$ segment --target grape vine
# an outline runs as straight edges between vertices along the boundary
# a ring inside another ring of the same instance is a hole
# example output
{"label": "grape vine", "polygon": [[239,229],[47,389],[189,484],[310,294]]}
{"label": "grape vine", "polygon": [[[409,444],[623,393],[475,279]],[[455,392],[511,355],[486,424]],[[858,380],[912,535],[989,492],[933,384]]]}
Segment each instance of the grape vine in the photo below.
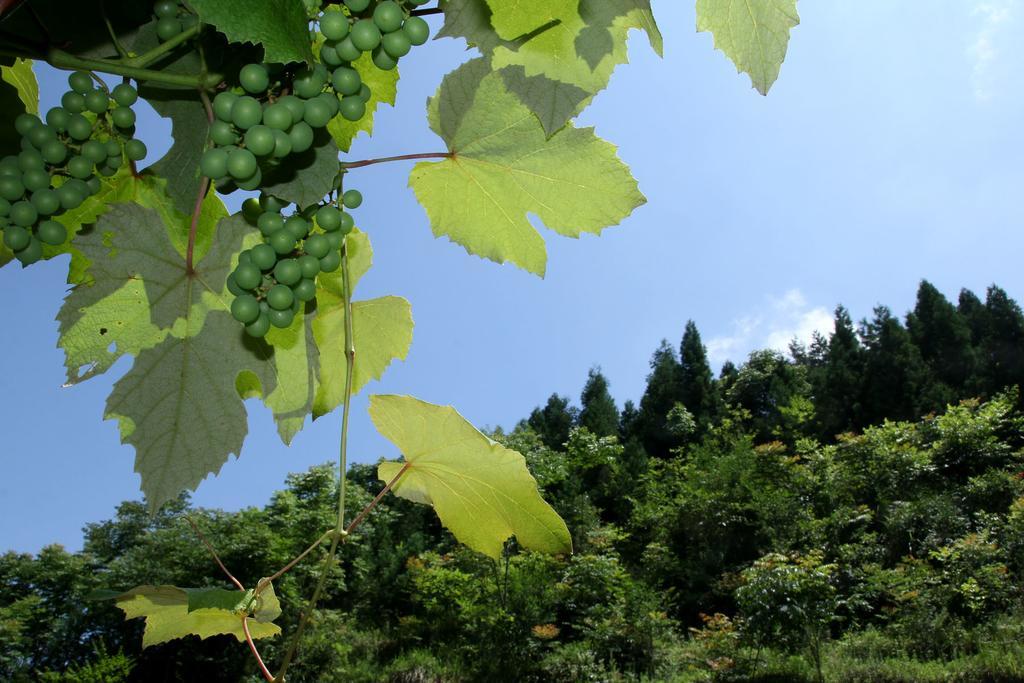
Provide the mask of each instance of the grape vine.
{"label": "grape vine", "polygon": [[[69,253],[69,293],[59,317],[70,385],[103,373],[122,355],[134,356],[133,366],[113,387],[104,416],[119,421],[123,441],[134,447],[143,491],[152,510],[213,474],[242,446],[248,425],[243,399],[259,397],[272,411],[282,438],[288,444],[305,423],[342,407],[338,521],[299,556],[252,588],[244,587],[216,555],[216,541],[200,537],[234,589],[140,586],[107,595],[130,618],[146,618],[145,647],[177,637],[229,634],[246,643],[265,679],[284,681],[339,550],[388,492],[431,506],[459,541],[493,558],[511,536],[525,549],[557,554],[572,552],[567,526],[541,497],[521,455],[489,440],[452,409],[404,396],[372,396],[370,412],[376,428],[401,449],[403,461],[380,463],[381,493],[346,525],[345,478],[351,397],[407,353],[413,332],[410,306],[398,296],[357,302],[353,292],[373,261],[369,235],[355,226],[363,194],[349,186],[348,175],[369,165],[415,161],[409,182],[434,230],[476,255],[544,275],[545,245],[528,214],[559,234],[575,237],[617,225],[645,201],[614,147],[572,123],[626,59],[626,35],[643,30],[657,53],[663,44],[648,0],[446,0],[427,8],[428,0],[159,0],[152,5],[125,0],[0,0],[0,233],[0,267],[15,259],[23,266]],[[372,132],[373,113],[381,103],[394,104],[400,63],[432,36],[463,39],[477,54],[446,76],[428,106],[428,121],[446,149],[359,160],[344,157],[356,135]],[[763,93],[776,77],[796,15],[795,0],[747,0],[754,29],[700,0],[697,19]],[[275,677],[254,642],[280,634],[273,582],[328,543],[320,576]],[[165,157],[143,168],[147,147],[136,136],[136,105],[141,98],[171,121],[174,143]],[[40,116],[32,60],[70,72],[60,104]],[[239,191],[250,194],[232,216],[220,198]]]}

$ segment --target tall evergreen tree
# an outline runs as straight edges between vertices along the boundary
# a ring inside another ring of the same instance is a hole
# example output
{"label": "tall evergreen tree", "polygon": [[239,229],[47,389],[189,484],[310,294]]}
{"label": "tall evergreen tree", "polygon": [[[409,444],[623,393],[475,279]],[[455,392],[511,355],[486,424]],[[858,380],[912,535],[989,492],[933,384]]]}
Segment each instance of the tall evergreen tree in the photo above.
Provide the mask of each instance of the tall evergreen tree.
{"label": "tall evergreen tree", "polygon": [[827,440],[839,433],[852,430],[860,425],[860,405],[862,377],[864,366],[864,351],[858,338],[848,311],[841,305],[835,309],[834,330],[829,338],[823,365],[811,375],[812,389],[814,393],[816,412],[820,436]]}
{"label": "tall evergreen tree", "polygon": [[810,387],[806,379],[806,369],[790,362],[776,350],[759,350],[751,353],[746,364],[738,371],[729,386],[726,398],[731,404],[744,409],[750,413],[751,431],[760,443],[780,439],[783,435],[784,416],[783,409],[788,409],[798,400],[806,401],[810,393]]}
{"label": "tall evergreen tree", "polygon": [[719,399],[705,348],[701,340],[700,334],[694,322],[690,319],[686,325],[681,344],[679,387],[681,402],[696,420],[699,434],[706,431],[719,412],[718,405]]}
{"label": "tall evergreen tree", "polygon": [[984,361],[983,373],[987,380],[986,387],[988,395],[996,393],[1005,387],[1015,385],[1024,389],[1024,314],[1018,304],[1006,294],[1004,290],[994,285],[988,289],[985,303],[986,319],[986,328],[981,345],[981,350]]}
{"label": "tall evergreen tree", "polygon": [[568,441],[570,432],[576,420],[577,414],[576,409],[571,407],[569,398],[552,393],[543,409],[538,407],[533,410],[527,421],[528,426],[538,434],[545,445],[554,450],[564,450],[564,445]]}
{"label": "tall evergreen tree", "polygon": [[972,371],[965,384],[965,394],[978,396],[990,394],[989,379],[986,371],[987,361],[984,347],[989,327],[988,312],[984,303],[971,291],[965,288],[959,293],[957,310],[969,328],[971,335],[971,342],[975,358],[975,363]]}
{"label": "tall evergreen tree", "polygon": [[581,409],[579,415],[579,425],[599,436],[608,436],[617,434],[619,427],[619,412],[608,389],[609,384],[599,368],[592,368],[588,374],[588,378],[581,395]]}
{"label": "tall evergreen tree", "polygon": [[907,315],[907,328],[913,341],[930,371],[931,381],[924,387],[923,406],[926,410],[943,410],[947,404],[956,402],[965,392],[975,364],[970,328],[965,320],[951,303],[930,282],[922,281],[918,291],[915,309]]}
{"label": "tall evergreen tree", "polygon": [[639,436],[639,412],[636,406],[632,400],[627,400],[624,404],[620,417],[619,426],[619,433],[620,441],[624,444],[631,440],[638,442]]}
{"label": "tall evergreen tree", "polygon": [[886,419],[897,420],[912,420],[918,417],[918,403],[922,385],[928,379],[928,372],[908,332],[886,306],[879,306],[874,309],[874,318],[869,322],[865,320],[861,326],[861,336],[866,347],[866,358],[861,402],[863,425],[880,424]]}
{"label": "tall evergreen tree", "polygon": [[637,421],[638,438],[649,455],[657,457],[667,457],[671,449],[680,445],[680,439],[668,428],[667,419],[668,413],[681,399],[679,383],[680,365],[674,349],[664,339],[650,361],[651,372],[648,376],[646,389],[640,403]]}

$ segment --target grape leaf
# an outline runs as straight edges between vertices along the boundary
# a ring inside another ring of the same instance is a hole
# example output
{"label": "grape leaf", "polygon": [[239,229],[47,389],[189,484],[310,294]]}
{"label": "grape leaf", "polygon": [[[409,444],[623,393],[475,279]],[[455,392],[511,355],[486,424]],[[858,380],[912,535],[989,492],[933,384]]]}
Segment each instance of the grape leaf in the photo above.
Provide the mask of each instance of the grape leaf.
{"label": "grape leaf", "polygon": [[[183,589],[172,586],[152,586],[144,585],[113,597],[117,606],[124,612],[126,619],[145,618],[143,648],[193,635],[203,639],[217,635],[231,635],[241,642],[245,641],[242,619],[249,594],[242,591],[228,591],[220,589]],[[279,627],[271,622],[281,614],[280,604],[271,584],[261,593],[259,607],[250,618],[249,629],[254,640],[275,636],[281,632]]]}
{"label": "grape leaf", "polygon": [[263,45],[265,62],[312,62],[313,57],[309,36],[308,19],[302,0],[191,0],[191,4],[204,22],[212,24],[231,41],[239,43],[247,42]]}
{"label": "grape leaf", "polygon": [[[357,350],[354,368],[352,394],[356,394],[372,379],[379,379],[393,360],[406,358],[412,341],[413,325],[410,303],[401,297],[387,296],[371,300],[353,302],[353,333]],[[317,299],[317,315],[312,324],[315,339],[321,352],[318,386],[313,407],[314,419],[325,415],[339,406],[344,399],[347,370],[346,358],[344,353],[345,327],[342,281],[339,273],[331,276],[320,276]],[[347,239],[350,274],[350,283],[353,289],[372,263],[372,250],[365,234],[357,231],[351,234]]]}
{"label": "grape leaf", "polygon": [[446,38],[464,38],[470,47],[478,47],[483,54],[488,54],[505,41],[495,32],[491,22],[491,10],[485,0],[446,0],[441,4],[444,14],[444,24],[434,39]]}
{"label": "grape leaf", "polygon": [[487,0],[492,12],[491,23],[498,34],[509,41],[529,33],[549,23],[570,21],[574,16],[578,17],[579,0]]}
{"label": "grape leaf", "polygon": [[307,207],[318,202],[333,189],[335,180],[339,171],[339,150],[331,136],[321,130],[317,132],[313,147],[302,154],[294,154],[288,157],[286,162],[278,167],[264,178],[263,191],[287,202],[293,203],[303,208]]}
{"label": "grape leaf", "polygon": [[265,339],[274,351],[274,362],[278,377],[277,387],[263,401],[273,412],[279,435],[287,446],[303,427],[307,416],[312,414],[320,369],[320,354],[314,338],[312,325],[308,314],[297,315],[291,326],[283,330],[272,328]]}
{"label": "grape leaf", "polygon": [[32,61],[16,59],[9,65],[0,66],[0,157],[18,154],[21,150],[20,143],[21,137],[14,128],[14,122],[17,117],[27,111],[38,114],[38,87],[31,69]]}
{"label": "grape leaf", "polygon": [[372,136],[375,111],[383,104],[394,106],[396,101],[399,72],[397,68],[389,70],[378,69],[373,63],[370,53],[365,53],[351,65],[359,72],[362,80],[371,89],[371,96],[366,106],[366,114],[357,122],[352,122],[339,115],[329,122],[327,129],[341,150],[348,153],[354,140],[361,131]]}
{"label": "grape leaf", "polygon": [[791,29],[800,24],[795,0],[697,0],[697,30],[711,32],[714,37],[714,46],[727,55],[740,72],[748,73],[754,88],[765,96],[777,78],[786,55]]}
{"label": "grape leaf", "polygon": [[593,95],[575,85],[552,80],[542,75],[527,76],[522,66],[510,66],[499,71],[508,90],[513,93],[534,112],[540,121],[547,135],[551,136],[559,130],[589,103]]}
{"label": "grape leaf", "polygon": [[400,497],[433,506],[443,524],[464,544],[495,559],[500,557],[505,540],[514,535],[521,547],[554,554],[572,552],[570,535],[564,522],[539,494],[536,481],[528,470],[522,455],[488,439],[451,407],[434,405],[406,396],[377,396],[370,397],[370,415],[378,431],[401,450],[405,462],[382,462],[377,470],[380,480],[390,481],[401,473],[401,477],[392,490]]}
{"label": "grape leaf", "polygon": [[548,139],[538,119],[505,88],[499,74],[490,74],[478,80],[477,66],[470,62],[447,76],[428,106],[431,126],[446,142],[453,157],[441,162],[416,164],[409,182],[428,215],[435,235],[446,235],[472,253],[501,263],[509,261],[543,277],[546,266],[546,250],[542,236],[531,226],[526,213],[535,213],[546,226],[565,236],[577,237],[585,232],[598,233],[604,228],[618,223],[645,201],[627,167],[617,158],[614,146],[596,137],[591,129],[577,129],[569,125]]}
{"label": "grape leaf", "polygon": [[0,67],[0,75],[3,81],[14,87],[24,107],[24,111],[34,114],[39,114],[39,87],[34,73],[32,60],[18,58],[12,65]]}

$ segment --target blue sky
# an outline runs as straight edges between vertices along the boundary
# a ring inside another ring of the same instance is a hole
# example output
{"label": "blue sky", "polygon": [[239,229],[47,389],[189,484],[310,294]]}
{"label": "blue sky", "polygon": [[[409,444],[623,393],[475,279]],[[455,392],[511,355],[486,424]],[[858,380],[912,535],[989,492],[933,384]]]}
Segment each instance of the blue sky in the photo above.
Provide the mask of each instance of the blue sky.
{"label": "blue sky", "polygon": [[[802,25],[794,31],[782,77],[766,99],[756,94],[704,34],[695,34],[693,2],[653,0],[666,40],[665,60],[654,57],[640,33],[630,41],[630,62],[579,121],[618,145],[650,203],[600,238],[566,239],[548,233],[549,265],[546,280],[472,257],[450,242],[432,238],[424,213],[406,186],[409,164],[375,166],[352,174],[366,198],[358,220],[374,241],[375,267],[359,287],[358,299],[396,293],[411,300],[416,324],[412,352],[355,401],[352,451],[357,462],[395,454],[366,417],[366,393],[407,393],[432,402],[453,404],[477,426],[511,426],[554,391],[577,397],[591,365],[601,364],[619,403],[642,395],[649,356],[663,337],[677,343],[687,319],[696,320],[715,363],[829,328],[833,306],[842,301],[858,319],[883,302],[901,314],[911,307],[918,281],[926,277],[953,299],[962,286],[980,293],[994,282],[1023,300],[1024,208],[1024,0],[951,3],[909,2],[801,3]],[[0,412],[3,416],[3,475],[0,479],[0,548],[32,552],[53,541],[77,549],[83,524],[110,517],[119,501],[139,496],[131,448],[120,445],[115,423],[101,421],[105,398],[130,361],[123,359],[105,376],[65,390],[55,317],[65,290],[66,263],[62,260],[23,270],[13,266],[0,270],[6,313],[0,337]],[[286,475],[335,458],[340,417],[334,414],[308,426],[289,449],[279,444],[267,410],[249,401],[250,433],[242,453],[200,486],[195,503],[232,509],[264,504]],[[376,138],[357,141],[351,159],[441,150],[441,142],[426,127],[424,103],[445,73],[468,56],[461,44],[448,40],[431,43],[404,60],[398,106],[378,113]],[[166,147],[170,125],[150,114],[141,116],[140,133],[155,160]],[[65,75],[40,69],[44,110],[59,100]]]}

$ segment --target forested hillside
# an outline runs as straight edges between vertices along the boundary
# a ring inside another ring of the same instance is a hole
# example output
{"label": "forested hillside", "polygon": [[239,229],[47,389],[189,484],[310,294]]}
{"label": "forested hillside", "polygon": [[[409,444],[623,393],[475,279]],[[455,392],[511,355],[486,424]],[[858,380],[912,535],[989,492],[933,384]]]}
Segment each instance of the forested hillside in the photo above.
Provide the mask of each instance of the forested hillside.
{"label": "forested hillside", "polygon": [[[902,318],[883,306],[858,324],[840,305],[832,332],[787,355],[764,349],[713,374],[696,324],[687,323],[679,346],[665,342],[654,352],[644,397],[619,409],[600,370],[591,370],[578,404],[556,394],[511,430],[492,437],[523,453],[545,496],[569,525],[576,552],[565,558],[519,552],[512,540],[498,563],[455,543],[428,508],[389,496],[346,545],[290,681],[358,682],[497,681],[1024,681],[1024,421],[1019,386],[1024,385],[1024,314],[1006,292],[993,286],[983,299],[965,290],[954,305],[925,281],[912,311]],[[221,585],[224,579],[184,518],[192,518],[246,585],[274,571],[334,523],[335,488],[330,465],[292,476],[265,508],[229,512],[191,508],[185,497],[150,518],[142,502],[124,502],[113,519],[87,526],[81,553],[50,546],[36,556],[8,553],[0,558],[0,679],[16,681],[256,681],[246,649],[223,637],[201,642],[194,637],[141,651],[141,622],[125,622],[117,608],[88,598],[95,588],[126,589],[138,584]],[[311,560],[274,583],[284,605],[298,606],[317,578],[318,563]],[[350,514],[355,514],[381,489],[374,466],[351,467]],[[264,655],[276,660],[281,642],[264,641]],[[298,619],[294,608],[279,620],[287,631]]]}

